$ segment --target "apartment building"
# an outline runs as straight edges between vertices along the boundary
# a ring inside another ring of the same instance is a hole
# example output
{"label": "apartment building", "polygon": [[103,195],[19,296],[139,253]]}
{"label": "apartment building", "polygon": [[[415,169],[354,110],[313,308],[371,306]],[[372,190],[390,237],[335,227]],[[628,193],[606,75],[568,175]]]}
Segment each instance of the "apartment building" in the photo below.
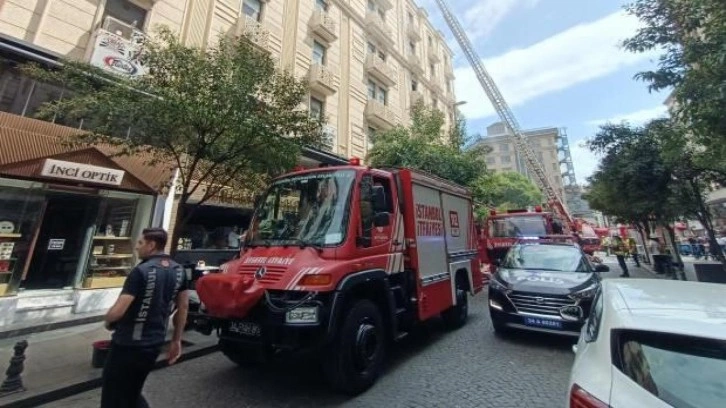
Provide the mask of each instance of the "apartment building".
{"label": "apartment building", "polygon": [[[188,45],[203,46],[213,43],[219,35],[249,35],[258,46],[270,52],[282,67],[309,81],[311,90],[307,103],[311,112],[326,119],[327,149],[336,155],[364,157],[371,144],[369,135],[409,121],[409,108],[418,98],[444,112],[448,127],[454,120],[454,103],[452,55],[441,34],[430,24],[426,11],[410,0],[52,0],[6,0],[0,6],[0,35],[18,42],[14,47],[37,54],[38,59],[56,56],[88,61],[110,70],[121,70],[127,74],[143,74],[143,70],[117,52],[127,53],[135,48],[135,40],[162,24],[170,28]],[[18,88],[31,86],[32,81],[20,79],[2,89],[2,101],[16,106],[0,106],[1,110],[30,116],[43,101],[57,96],[59,90],[41,86],[17,96]]]}
{"label": "apartment building", "polygon": [[[0,328],[20,322],[74,320],[74,316],[105,312],[115,300],[130,268],[137,262],[132,245],[142,228],[155,225],[170,228],[175,213],[189,209],[179,205],[175,172],[151,168],[142,157],[119,157],[102,147],[71,147],[61,141],[84,127],[84,122],[71,122],[59,117],[46,122],[32,118],[44,102],[61,99],[71,90],[33,80],[18,69],[20,63],[35,62],[52,68],[63,58],[87,61],[108,71],[143,76],[145,67],[137,61],[139,40],[159,24],[171,28],[186,44],[201,47],[214,43],[218,35],[248,35],[257,46],[269,52],[281,67],[310,82],[311,92],[306,102],[312,113],[327,118],[328,151],[306,148],[298,163],[307,167],[348,163],[346,157],[364,157],[371,145],[368,135],[409,121],[408,108],[419,98],[443,111],[451,124],[454,110],[452,56],[440,33],[431,26],[424,11],[407,0],[0,0]],[[252,191],[222,191],[198,209],[181,234],[191,242],[189,259],[206,259],[208,265],[220,265],[226,255],[215,249],[213,260],[203,253],[217,237],[226,237],[231,227],[247,227],[252,211]]]}
{"label": "apartment building", "polygon": [[[511,140],[511,132],[501,121],[487,127],[487,135],[479,140],[475,145],[484,145],[490,147],[490,152],[485,156],[488,169],[494,171],[512,171],[521,173],[531,178],[527,170],[525,161],[517,151]],[[552,184],[556,189],[562,199],[566,200],[561,171],[561,161],[558,154],[559,150],[558,142],[561,136],[559,128],[553,127],[529,130],[523,132],[540,162],[541,162]]]}

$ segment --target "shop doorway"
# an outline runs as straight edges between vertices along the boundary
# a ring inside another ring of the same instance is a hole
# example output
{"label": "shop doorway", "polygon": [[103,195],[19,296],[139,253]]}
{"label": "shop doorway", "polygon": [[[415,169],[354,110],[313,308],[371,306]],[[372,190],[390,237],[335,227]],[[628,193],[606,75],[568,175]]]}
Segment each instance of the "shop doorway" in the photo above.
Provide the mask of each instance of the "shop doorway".
{"label": "shop doorway", "polygon": [[79,195],[52,193],[47,196],[46,207],[42,217],[34,251],[25,280],[21,283],[21,287],[28,290],[37,289],[59,289],[72,286],[77,273],[79,264],[83,257],[83,250],[89,228],[93,224],[99,201],[96,197]]}

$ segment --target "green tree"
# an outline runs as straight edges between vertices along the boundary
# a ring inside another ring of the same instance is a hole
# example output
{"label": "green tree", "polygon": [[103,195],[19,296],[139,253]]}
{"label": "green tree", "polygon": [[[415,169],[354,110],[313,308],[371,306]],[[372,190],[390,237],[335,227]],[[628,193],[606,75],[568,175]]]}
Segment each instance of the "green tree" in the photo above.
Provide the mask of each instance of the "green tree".
{"label": "green tree", "polygon": [[[713,227],[705,200],[705,186],[699,169],[695,167],[687,155],[679,154],[675,149],[684,145],[674,142],[683,138],[683,128],[667,119],[651,121],[643,127],[633,127],[627,124],[603,125],[597,135],[587,143],[590,149],[603,155],[599,168],[590,178],[590,190],[586,197],[591,207],[604,213],[616,217],[619,221],[636,225],[641,230],[649,233],[649,220],[668,229],[671,241],[674,242],[674,234],[670,224],[683,217],[696,218],[708,229],[714,243]],[[718,254],[718,258],[723,262],[723,257]],[[674,247],[674,253],[679,253]]]}
{"label": "green tree", "polygon": [[[473,185],[474,194],[480,202],[485,204],[489,207],[495,207],[500,210],[515,209],[525,208],[529,206],[540,205],[543,201],[543,196],[538,187],[525,176],[516,172],[498,172],[480,177]],[[480,216],[487,216],[484,214],[477,214]]]}
{"label": "green tree", "polygon": [[178,168],[180,173],[180,205],[186,205],[192,196],[198,197],[191,210],[178,217],[172,241],[175,248],[178,235],[196,208],[217,194],[224,187],[253,191],[266,181],[266,177],[293,167],[303,145],[317,145],[321,140],[320,123],[299,107],[307,92],[306,85],[287,73],[277,71],[269,54],[255,47],[248,39],[221,37],[215,47],[203,49],[186,46],[167,29],[163,28],[144,43],[145,74],[137,78],[112,76],[88,64],[66,61],[61,69],[49,71],[36,66],[26,67],[27,72],[42,80],[59,84],[73,91],[72,96],[45,106],[39,115],[60,117],[92,124],[91,131],[75,137],[73,143],[114,145],[125,155],[143,153],[151,157],[149,165],[169,165]]}
{"label": "green tree", "polygon": [[399,126],[375,135],[372,139],[373,145],[368,154],[368,159],[372,166],[379,167],[406,167],[424,171],[449,180],[464,186],[469,186],[480,177],[486,174],[486,166],[483,156],[483,149],[463,149],[467,139],[461,136],[463,131],[454,132],[456,137],[449,136],[443,131],[444,119],[443,113],[435,109],[425,107],[421,102],[412,107],[411,112],[412,124],[408,127]]}
{"label": "green tree", "polygon": [[674,118],[688,127],[689,153],[690,159],[696,167],[707,169],[721,184],[726,184],[726,121],[723,116],[726,111],[726,7],[723,0],[638,0],[626,7],[629,13],[638,17],[645,24],[635,35],[624,42],[625,48],[632,52],[647,52],[655,50],[663,50],[657,69],[638,73],[635,77],[648,83],[650,89],[655,91],[672,89],[675,101]]}

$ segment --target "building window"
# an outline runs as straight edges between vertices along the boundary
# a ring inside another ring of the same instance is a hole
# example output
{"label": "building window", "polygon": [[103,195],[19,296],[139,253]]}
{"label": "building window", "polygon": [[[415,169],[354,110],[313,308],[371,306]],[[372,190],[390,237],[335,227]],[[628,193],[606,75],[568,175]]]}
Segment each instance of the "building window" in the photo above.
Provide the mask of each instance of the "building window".
{"label": "building window", "polygon": [[433,108],[437,109],[438,107],[438,100],[434,97],[432,97],[432,104]]}
{"label": "building window", "polygon": [[496,162],[496,161],[495,157],[489,156],[487,156],[486,159],[486,163],[489,164],[495,164]]}
{"label": "building window", "polygon": [[411,41],[409,41],[409,51],[411,55],[416,55],[416,46],[415,42]]}
{"label": "building window", "polygon": [[314,40],[312,50],[312,59],[314,63],[321,65],[325,65],[326,61],[326,52],[327,50],[325,46],[318,41]]}
{"label": "building window", "polygon": [[429,34],[428,39],[428,43],[430,47],[433,47],[433,39]]}
{"label": "building window", "polygon": [[430,73],[432,78],[435,77],[436,72],[435,71],[435,66],[432,62],[432,64],[430,64]]}
{"label": "building window", "polygon": [[384,10],[373,0],[368,0],[367,5],[368,11],[372,13],[376,13],[380,16],[382,20],[385,20],[385,10]]}
{"label": "building window", "polygon": [[501,156],[501,160],[500,158],[501,163],[506,164],[512,163],[511,162],[511,156]]}
{"label": "building window", "polygon": [[108,16],[125,23],[138,29],[143,30],[148,10],[138,6],[127,0],[107,0],[104,8],[103,21]]}
{"label": "building window", "polygon": [[540,162],[543,163],[544,161],[543,153],[542,152],[538,152],[537,154]]}
{"label": "building window", "polygon": [[411,82],[411,90],[413,91],[417,91],[418,89],[418,82],[414,79],[412,79]]}
{"label": "building window", "polygon": [[324,102],[321,100],[314,97],[310,97],[310,105],[309,107],[310,117],[318,119],[322,121],[324,118]]}
{"label": "building window", "polygon": [[509,152],[509,144],[507,143],[502,143],[498,146],[500,146],[500,149],[498,149],[502,152]]}
{"label": "building window", "polygon": [[415,22],[413,13],[409,12],[408,11],[408,16],[409,24],[413,26]]}
{"label": "building window", "polygon": [[327,11],[328,9],[328,4],[326,0],[315,0],[315,8],[318,10],[323,11]]}
{"label": "building window", "polygon": [[261,0],[244,0],[242,6],[243,14],[259,22],[261,18],[262,4]]}
{"label": "building window", "polygon": [[370,42],[368,42],[368,54],[371,55],[375,55],[383,61],[386,61],[387,56],[384,51],[380,49],[374,44]]}
{"label": "building window", "polygon": [[376,100],[383,104],[383,105],[387,105],[387,89],[373,81],[374,80],[368,79],[368,100]]}

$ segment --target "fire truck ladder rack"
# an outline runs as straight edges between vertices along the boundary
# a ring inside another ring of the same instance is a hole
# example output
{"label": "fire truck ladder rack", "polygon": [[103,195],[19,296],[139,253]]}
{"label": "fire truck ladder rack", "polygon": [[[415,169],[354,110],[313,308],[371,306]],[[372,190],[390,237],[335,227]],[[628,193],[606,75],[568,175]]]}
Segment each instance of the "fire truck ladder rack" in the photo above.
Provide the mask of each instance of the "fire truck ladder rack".
{"label": "fire truck ladder rack", "polygon": [[566,189],[569,187],[576,187],[577,185],[574,168],[569,143],[568,136],[565,128],[560,128],[558,138],[558,151],[562,153],[562,159],[559,161],[560,165],[565,165],[565,170],[562,174],[563,183]]}
{"label": "fire truck ladder rack", "polygon": [[477,78],[502,121],[510,128],[513,142],[516,148],[524,158],[529,173],[533,175],[534,181],[545,196],[552,209],[561,216],[571,225],[573,221],[563,201],[549,180],[543,166],[528,143],[515,117],[495,83],[481,62],[463,28],[444,0],[436,0],[445,20],[473,69]]}

